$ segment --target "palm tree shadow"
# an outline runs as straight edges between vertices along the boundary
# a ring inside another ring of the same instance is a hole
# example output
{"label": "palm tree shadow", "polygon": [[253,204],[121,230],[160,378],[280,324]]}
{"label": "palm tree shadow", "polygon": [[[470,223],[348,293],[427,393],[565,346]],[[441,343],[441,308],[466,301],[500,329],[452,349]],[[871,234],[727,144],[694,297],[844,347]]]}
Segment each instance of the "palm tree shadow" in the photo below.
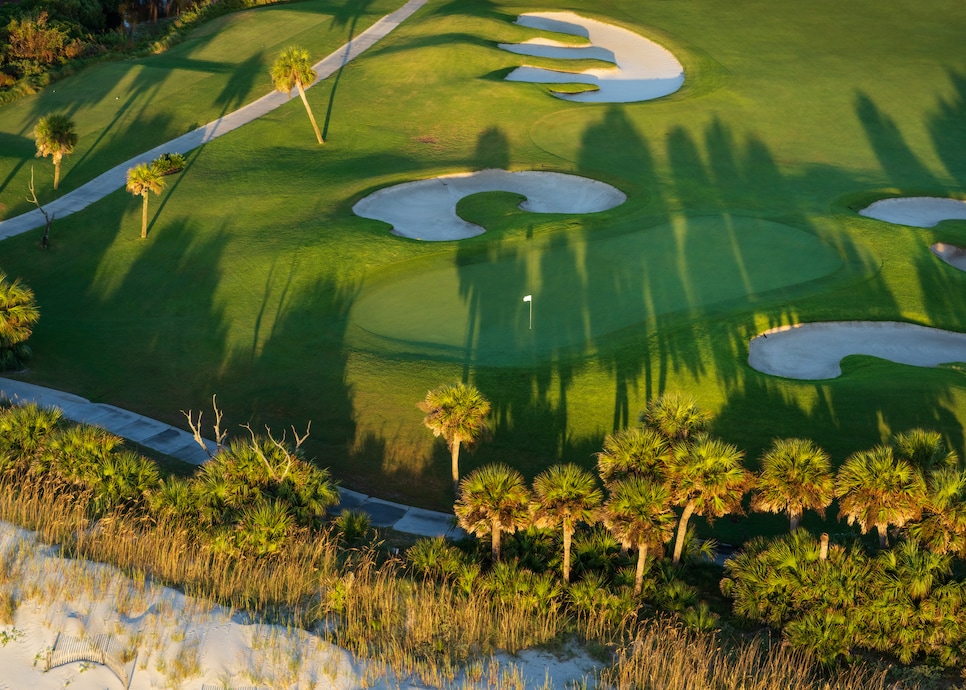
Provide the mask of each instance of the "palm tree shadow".
{"label": "palm tree shadow", "polygon": [[374,0],[346,0],[339,10],[333,13],[332,23],[336,26],[348,26],[345,51],[339,68],[332,83],[332,88],[330,92],[322,132],[323,141],[328,138],[328,133],[334,105],[335,97],[343,71],[349,59],[349,50],[348,46],[354,37],[359,20],[365,13]]}

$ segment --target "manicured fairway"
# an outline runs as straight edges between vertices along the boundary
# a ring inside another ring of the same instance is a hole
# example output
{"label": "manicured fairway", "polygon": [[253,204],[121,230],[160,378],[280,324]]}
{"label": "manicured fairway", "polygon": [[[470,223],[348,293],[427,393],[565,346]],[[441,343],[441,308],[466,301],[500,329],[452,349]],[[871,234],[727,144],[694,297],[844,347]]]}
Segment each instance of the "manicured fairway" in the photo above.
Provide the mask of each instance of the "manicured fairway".
{"label": "manicured fairway", "polygon": [[[907,321],[966,333],[966,276],[929,252],[936,241],[966,247],[966,221],[948,221],[928,230],[891,225],[855,213],[882,195],[946,196],[966,193],[966,6],[958,0],[896,6],[874,0],[816,0],[807,6],[754,0],[736,5],[707,0],[643,5],[635,0],[577,1],[566,9],[638,32],[670,49],[686,69],[684,88],[665,98],[638,104],[574,104],[552,97],[545,86],[503,80],[522,63],[559,68],[561,61],[515,55],[497,46],[531,39],[536,32],[512,23],[523,12],[560,10],[559,3],[500,0],[432,0],[395,32],[307,96],[329,128],[326,146],[317,146],[299,99],[191,154],[188,166],[150,206],[149,238],[140,241],[140,201],[123,191],[54,224],[49,252],[39,250],[39,231],[0,243],[0,268],[33,286],[42,309],[28,381],[61,388],[183,425],[179,410],[204,408],[216,392],[229,424],[313,425],[307,451],[350,487],[436,509],[451,504],[447,454],[424,427],[416,404],[431,387],[461,378],[474,382],[494,404],[494,438],[464,460],[465,470],[495,459],[511,463],[530,477],[561,458],[591,466],[604,434],[635,419],[649,395],[685,390],[717,414],[715,432],[747,449],[752,462],[774,436],[811,436],[840,462],[850,453],[917,424],[940,429],[961,453],[966,412],[966,379],[956,366],[929,370],[849,356],[838,379],[807,383],[767,376],[747,366],[748,340],[760,331],[792,322],[859,319]],[[243,12],[211,25],[167,55],[87,69],[37,96],[0,109],[0,203],[21,210],[31,163],[50,180],[50,161],[34,161],[30,131],[37,116],[72,103],[82,138],[61,183],[67,190],[129,155],[268,90],[267,61],[276,48],[298,41],[320,56],[401,3],[378,0],[357,14],[325,0]],[[472,195],[459,202],[457,213],[488,232],[460,242],[426,243],[390,235],[386,224],[353,215],[351,206],[373,191],[404,182],[485,168],[556,171],[598,179],[627,193],[627,202],[606,212],[571,217],[522,212],[514,194]],[[718,534],[740,540],[742,526],[718,521]],[[526,294],[533,294],[534,330],[528,331]]]}

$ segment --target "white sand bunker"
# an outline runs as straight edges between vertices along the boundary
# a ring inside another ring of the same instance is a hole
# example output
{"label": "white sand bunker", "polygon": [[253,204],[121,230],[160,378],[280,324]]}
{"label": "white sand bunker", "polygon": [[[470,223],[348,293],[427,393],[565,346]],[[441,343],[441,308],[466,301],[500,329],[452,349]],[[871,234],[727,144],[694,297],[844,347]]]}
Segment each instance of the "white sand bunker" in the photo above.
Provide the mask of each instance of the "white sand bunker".
{"label": "white sand bunker", "polygon": [[944,363],[966,362],[966,334],[898,322],[874,322],[851,321],[847,322],[820,322],[781,327],[764,332],[750,341],[748,362],[751,367],[763,373],[797,379],[812,380],[834,378],[841,375],[840,360],[849,355],[868,355],[907,365],[934,367]]}
{"label": "white sand bunker", "polygon": [[933,197],[900,197],[879,200],[859,211],[860,215],[892,223],[925,228],[933,227],[943,220],[966,219],[966,201],[954,199]]}
{"label": "white sand bunker", "polygon": [[591,45],[578,47],[542,38],[532,39],[521,44],[500,44],[499,48],[523,55],[564,59],[595,59],[615,63],[615,68],[586,70],[582,72],[559,71],[527,66],[516,69],[505,78],[510,81],[561,84],[577,83],[595,85],[598,89],[572,94],[553,92],[559,98],[578,102],[611,103],[634,102],[655,99],[672,93],[680,89],[684,81],[683,66],[667,49],[627,29],[579,16],[571,12],[541,12],[520,15],[516,23],[531,28],[585,37]]}
{"label": "white sand bunker", "polygon": [[611,185],[579,176],[550,172],[529,171],[511,172],[495,168],[482,171],[441,176],[396,185],[374,192],[353,205],[353,212],[362,217],[378,220],[391,224],[393,234],[426,241],[440,241],[464,239],[482,234],[486,229],[459,218],[456,213],[456,205],[460,199],[476,193],[500,191],[521,194],[528,198],[519,205],[522,210],[541,213],[583,214],[610,210],[626,201],[626,195]]}
{"label": "white sand bunker", "polygon": [[966,248],[954,245],[943,243],[935,243],[930,248],[933,253],[943,261],[952,266],[962,271],[966,271]]}

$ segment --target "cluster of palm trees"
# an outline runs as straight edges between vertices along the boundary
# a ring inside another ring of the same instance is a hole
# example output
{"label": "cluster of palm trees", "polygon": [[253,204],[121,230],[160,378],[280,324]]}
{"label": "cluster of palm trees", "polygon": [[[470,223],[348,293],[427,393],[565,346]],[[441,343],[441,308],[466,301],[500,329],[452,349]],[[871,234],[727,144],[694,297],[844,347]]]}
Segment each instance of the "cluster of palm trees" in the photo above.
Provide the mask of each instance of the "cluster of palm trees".
{"label": "cluster of palm trees", "polygon": [[[490,538],[492,561],[500,560],[502,537],[530,526],[559,528],[563,536],[563,581],[570,582],[570,546],[577,525],[601,523],[626,550],[635,549],[638,555],[634,592],[640,593],[648,555],[664,548],[673,538],[672,564],[680,563],[690,519],[694,514],[711,519],[740,512],[749,490],[751,510],[786,514],[794,533],[807,509],[824,516],[826,508],[837,498],[840,516],[865,532],[876,529],[882,549],[887,545],[889,531],[904,529],[935,552],[966,555],[966,473],[937,433],[919,429],[893,435],[887,443],[854,453],[834,473],[829,455],[809,439],[776,439],[759,459],[760,471],[755,475],[743,466],[744,452],[708,433],[711,415],[686,397],[672,394],[650,400],[637,425],[607,435],[596,461],[603,492],[592,473],[573,464],[555,465],[536,477],[529,489],[521,473],[502,463],[479,468],[459,482],[455,511],[461,526],[472,535]],[[427,413],[425,424],[447,441],[452,452],[454,481],[458,476],[459,445],[476,442],[485,434],[489,402],[472,386],[457,384],[432,390],[419,406]]]}
{"label": "cluster of palm trees", "polygon": [[[672,563],[680,563],[691,515],[698,514],[713,518],[741,510],[742,499],[753,477],[742,465],[743,453],[733,446],[705,433],[711,416],[685,397],[671,395],[652,400],[643,414],[642,424],[607,436],[598,457],[598,471],[607,493],[601,489],[592,473],[574,464],[554,465],[536,477],[529,490],[521,473],[503,464],[488,465],[474,471],[460,483],[455,509],[460,525],[471,534],[490,537],[493,560],[499,560],[501,535],[529,526],[561,528],[563,541],[563,582],[570,582],[570,554],[572,537],[579,524],[602,523],[625,548],[638,550],[634,594],[641,594],[648,553],[662,548],[676,534]],[[678,518],[672,510],[675,505],[682,509]]]}
{"label": "cluster of palm trees", "polygon": [[[324,144],[323,136],[317,124],[305,94],[305,88],[314,82],[316,74],[312,68],[308,51],[298,46],[292,46],[283,50],[276,58],[271,68],[271,77],[276,90],[287,94],[297,88],[319,143]],[[63,158],[73,153],[78,141],[75,122],[66,114],[52,113],[41,118],[33,130],[38,157],[51,157],[54,165],[54,190],[58,189]],[[181,154],[164,154],[150,163],[141,163],[129,169],[127,173],[126,189],[134,195],[142,197],[142,223],[141,238],[147,238],[148,201],[149,193],[160,194],[165,187],[164,176],[171,173],[174,168],[168,164],[172,155],[177,156]],[[181,166],[185,162],[181,157]]]}

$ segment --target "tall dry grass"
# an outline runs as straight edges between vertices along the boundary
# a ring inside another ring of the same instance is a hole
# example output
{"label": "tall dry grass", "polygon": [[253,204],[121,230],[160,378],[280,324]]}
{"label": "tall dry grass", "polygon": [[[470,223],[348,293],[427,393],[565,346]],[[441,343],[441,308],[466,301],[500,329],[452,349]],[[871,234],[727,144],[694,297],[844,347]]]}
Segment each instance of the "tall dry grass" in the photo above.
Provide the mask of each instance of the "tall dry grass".
{"label": "tall dry grass", "polygon": [[659,621],[642,627],[631,642],[618,651],[613,664],[599,673],[598,690],[757,690],[884,690],[887,686],[884,671],[874,671],[858,666],[827,674],[820,664],[806,652],[783,645],[771,646],[761,638],[725,646],[717,636],[693,633],[675,623]]}
{"label": "tall dry grass", "polygon": [[[30,488],[0,484],[0,519],[37,531],[45,542],[66,545],[68,553],[121,567],[143,584],[145,577],[179,587],[187,593],[309,629],[321,629],[330,641],[364,658],[377,659],[382,672],[438,688],[524,688],[522,679],[516,670],[474,674],[496,651],[514,652],[571,637],[607,642],[618,650],[613,665],[599,673],[600,690],[639,690],[673,688],[680,690],[806,690],[877,690],[885,687],[884,673],[870,673],[857,668],[829,679],[809,656],[783,647],[773,648],[758,640],[725,648],[715,636],[693,634],[678,625],[633,622],[625,616],[615,630],[609,613],[576,616],[558,605],[537,609],[527,597],[499,598],[480,586],[474,589],[443,581],[411,578],[398,558],[385,559],[373,548],[344,552],[332,534],[301,532],[281,552],[265,557],[230,555],[204,547],[196,533],[173,520],[138,518],[117,512],[89,526],[85,495],[67,495],[57,486],[40,483]],[[72,576],[66,568],[64,577],[92,578],[89,568]],[[195,673],[194,665],[187,664],[174,675]],[[86,581],[84,590],[106,585]],[[45,597],[42,591],[22,595]],[[56,588],[73,586],[60,580]]]}

